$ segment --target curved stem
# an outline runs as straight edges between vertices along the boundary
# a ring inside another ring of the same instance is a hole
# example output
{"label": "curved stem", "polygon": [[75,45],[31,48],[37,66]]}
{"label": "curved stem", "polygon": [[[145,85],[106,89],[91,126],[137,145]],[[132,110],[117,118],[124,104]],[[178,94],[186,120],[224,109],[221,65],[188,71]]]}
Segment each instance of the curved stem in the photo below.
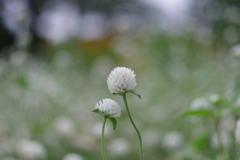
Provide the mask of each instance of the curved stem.
{"label": "curved stem", "polygon": [[104,135],[105,125],[107,118],[108,117],[104,117],[104,119],[102,127],[102,134],[101,141],[102,155],[102,159],[105,160],[106,160],[105,150],[104,143]]}
{"label": "curved stem", "polygon": [[128,114],[128,115],[132,124],[138,135],[139,140],[140,144],[140,160],[144,160],[143,155],[143,148],[141,135],[132,118],[132,116],[128,106],[126,95],[126,93],[123,93],[123,98]]}

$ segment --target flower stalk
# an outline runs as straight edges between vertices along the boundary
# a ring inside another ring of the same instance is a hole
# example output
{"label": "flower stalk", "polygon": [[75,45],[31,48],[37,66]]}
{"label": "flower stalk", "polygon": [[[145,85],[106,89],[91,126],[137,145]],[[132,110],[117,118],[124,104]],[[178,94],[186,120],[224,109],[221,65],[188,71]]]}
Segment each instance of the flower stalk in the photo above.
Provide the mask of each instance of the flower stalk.
{"label": "flower stalk", "polygon": [[102,128],[102,134],[101,141],[102,155],[102,159],[105,160],[106,160],[105,148],[104,143],[104,136],[105,126],[107,118],[105,115],[104,118]]}
{"label": "flower stalk", "polygon": [[126,93],[123,93],[123,98],[127,111],[129,118],[133,126],[137,133],[140,145],[140,160],[144,160],[143,155],[143,151],[142,138],[140,132],[136,126],[134,122],[130,111],[128,105],[126,95]]}
{"label": "flower stalk", "polygon": [[120,116],[121,114],[121,108],[119,104],[113,100],[108,98],[101,100],[97,103],[93,112],[99,115],[104,117],[102,128],[101,142],[102,158],[104,160],[106,160],[105,148],[104,143],[104,136],[106,120],[108,119],[112,122],[113,128],[113,130],[115,130],[117,125],[117,120],[115,118]]}

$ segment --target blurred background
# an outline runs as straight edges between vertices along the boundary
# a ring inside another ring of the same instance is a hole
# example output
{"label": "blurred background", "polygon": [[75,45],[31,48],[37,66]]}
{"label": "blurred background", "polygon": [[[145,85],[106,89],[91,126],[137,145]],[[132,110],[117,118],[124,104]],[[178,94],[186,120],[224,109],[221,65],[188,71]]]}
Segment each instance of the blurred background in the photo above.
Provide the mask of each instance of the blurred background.
{"label": "blurred background", "polygon": [[[0,160],[101,160],[100,136],[103,118],[91,112],[96,103],[103,98],[111,98],[117,101],[122,107],[122,114],[118,121],[117,131],[112,131],[110,120],[107,124],[106,133],[106,151],[108,159],[121,160],[137,160],[139,156],[137,136],[127,116],[122,97],[112,95],[108,90],[106,80],[111,70],[118,66],[124,66],[135,71],[138,85],[136,89],[142,96],[141,100],[129,93],[128,100],[132,113],[137,125],[142,133],[144,143],[145,158],[149,160],[215,160],[218,152],[219,145],[211,125],[208,120],[179,118],[180,114],[191,107],[196,108],[209,105],[205,97],[211,94],[218,94],[231,104],[240,106],[239,56],[240,58],[240,0],[203,0],[199,1],[189,0],[67,0],[0,0]],[[239,147],[236,143],[233,135],[237,116],[228,116],[220,122],[223,133],[224,144],[229,152],[232,159],[240,156]]]}

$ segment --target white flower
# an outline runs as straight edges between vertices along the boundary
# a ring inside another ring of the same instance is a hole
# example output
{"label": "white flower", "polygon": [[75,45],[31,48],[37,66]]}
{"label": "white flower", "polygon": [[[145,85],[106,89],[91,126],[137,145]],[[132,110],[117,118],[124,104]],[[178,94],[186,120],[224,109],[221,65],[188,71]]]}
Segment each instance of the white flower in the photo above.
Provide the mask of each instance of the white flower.
{"label": "white flower", "polygon": [[66,155],[65,155],[62,160],[84,160],[84,159],[81,155],[74,153],[70,153]]}
{"label": "white flower", "polygon": [[24,139],[25,140],[21,140],[17,145],[17,151],[20,156],[24,158],[22,159],[33,160],[41,158],[45,158],[46,154],[46,151],[42,144],[38,142],[30,140]]}
{"label": "white flower", "polygon": [[125,67],[117,67],[113,70],[112,70],[108,77],[107,81],[108,87],[111,93],[122,93],[129,90],[134,90],[137,84],[136,81],[136,76],[132,70]]}
{"label": "white flower", "polygon": [[163,146],[168,149],[176,149],[182,146],[184,141],[184,139],[181,133],[180,133],[176,131],[173,131],[166,133],[163,138]]}
{"label": "white flower", "polygon": [[101,100],[97,103],[96,104],[95,109],[99,109],[102,112],[109,115],[109,117],[120,117],[121,112],[121,108],[119,104],[115,101],[111,99],[107,98],[102,100]]}
{"label": "white flower", "polygon": [[219,104],[217,103],[221,102],[221,97],[220,96],[216,94],[213,94],[209,96],[209,99],[212,104]]}
{"label": "white flower", "polygon": [[194,100],[191,104],[191,108],[192,110],[205,109],[209,109],[211,105],[207,99],[202,97],[201,97],[194,99]]}
{"label": "white flower", "polygon": [[75,127],[73,123],[69,118],[65,117],[58,117],[54,122],[53,127],[54,125],[54,128],[59,135],[66,136],[70,136],[74,134],[75,132]]}
{"label": "white flower", "polygon": [[109,143],[107,150],[108,149],[110,154],[120,156],[120,155],[124,155],[128,154],[131,150],[131,146],[129,142],[130,141],[125,140],[127,139],[121,138],[117,138],[113,140]]}
{"label": "white flower", "polygon": [[230,50],[231,53],[234,57],[239,58],[240,56],[240,45],[235,45],[237,46],[233,46]]}
{"label": "white flower", "polygon": [[239,119],[236,124],[235,133],[235,138],[237,143],[240,144],[240,119]]}
{"label": "white flower", "polygon": [[[102,134],[102,129],[101,131],[102,127],[102,122],[98,122],[94,124],[91,129],[91,133],[95,136],[93,137],[98,137],[100,138]],[[111,133],[112,129],[110,125],[111,124],[106,123],[105,126],[105,131],[104,136],[106,137],[110,137],[112,132]]]}

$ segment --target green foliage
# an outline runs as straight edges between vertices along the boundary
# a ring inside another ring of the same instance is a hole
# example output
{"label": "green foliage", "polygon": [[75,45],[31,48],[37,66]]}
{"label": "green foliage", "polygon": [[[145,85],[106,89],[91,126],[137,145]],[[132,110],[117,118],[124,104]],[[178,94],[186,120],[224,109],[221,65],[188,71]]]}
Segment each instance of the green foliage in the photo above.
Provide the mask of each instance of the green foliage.
{"label": "green foliage", "polygon": [[141,98],[141,96],[137,91],[133,90],[128,90],[130,91],[126,91],[126,94],[128,92],[133,94],[136,95],[140,100]]}
{"label": "green foliage", "polygon": [[204,110],[200,109],[202,110],[189,110],[183,113],[181,116],[182,117],[194,116],[201,117],[213,117],[214,116],[212,112],[208,110]]}
{"label": "green foliage", "polygon": [[107,118],[112,122],[113,130],[115,130],[117,126],[117,120],[114,118]]}
{"label": "green foliage", "polygon": [[93,109],[93,112],[102,116],[106,116],[107,118],[108,114],[106,114],[100,111],[99,109],[95,109],[94,111]]}

